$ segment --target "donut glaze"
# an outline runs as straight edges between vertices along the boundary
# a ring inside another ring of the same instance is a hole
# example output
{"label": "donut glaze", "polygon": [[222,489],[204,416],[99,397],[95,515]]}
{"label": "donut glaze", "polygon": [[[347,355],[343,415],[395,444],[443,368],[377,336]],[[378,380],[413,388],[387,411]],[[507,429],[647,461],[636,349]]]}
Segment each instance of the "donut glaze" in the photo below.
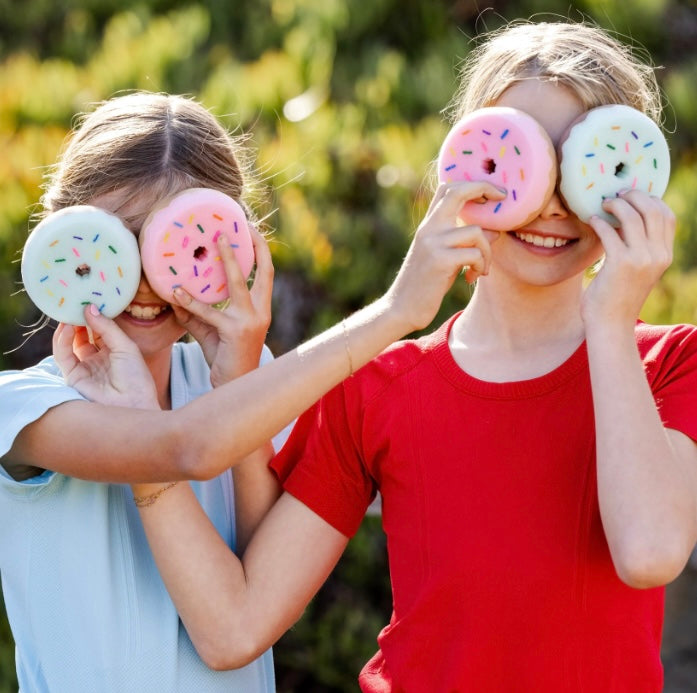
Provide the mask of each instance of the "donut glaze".
{"label": "donut glaze", "polygon": [[85,325],[84,310],[86,305],[95,304],[105,316],[113,318],[123,311],[136,294],[141,276],[141,265],[138,244],[134,234],[126,228],[118,217],[96,207],[84,205],[66,208],[51,214],[41,221],[30,234],[24,248],[21,263],[21,273],[24,286],[30,298],[41,311],[53,319],[72,325]]}
{"label": "donut glaze", "polygon": [[441,182],[465,180],[474,181],[486,181],[508,192],[506,199],[481,202],[470,201],[465,204],[460,215],[464,223],[478,225],[488,229],[506,231],[521,227],[536,217],[552,196],[556,182],[556,157],[553,145],[546,131],[528,114],[510,107],[488,107],[474,111],[458,122],[447,135],[441,147],[438,159],[438,177]]}
{"label": "donut glaze", "polygon": [[165,300],[170,301],[173,288],[182,287],[198,300],[210,304],[225,300],[229,295],[224,265],[217,249],[217,242],[221,233],[226,233],[245,278],[250,274],[254,259],[254,251],[245,213],[236,201],[220,191],[202,188],[192,188],[179,193],[150,215],[140,234],[140,247],[144,273],[152,289]]}
{"label": "donut glaze", "polygon": [[614,226],[619,226],[618,219],[601,209],[603,200],[614,196],[622,190],[638,189],[657,197],[665,194],[670,174],[670,157],[667,143],[658,126],[647,116],[634,108],[624,105],[607,105],[590,110],[573,123],[559,143],[560,175],[560,193],[567,207],[586,223],[595,214]]}

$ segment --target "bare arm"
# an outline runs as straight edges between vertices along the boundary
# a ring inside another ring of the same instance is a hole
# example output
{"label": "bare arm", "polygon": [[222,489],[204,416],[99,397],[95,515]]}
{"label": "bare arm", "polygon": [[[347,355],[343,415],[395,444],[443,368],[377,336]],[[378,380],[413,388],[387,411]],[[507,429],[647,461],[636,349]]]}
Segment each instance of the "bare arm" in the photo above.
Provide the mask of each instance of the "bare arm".
{"label": "bare arm", "polygon": [[649,587],[668,583],[681,572],[697,540],[697,445],[683,433],[663,428],[636,345],[634,333],[635,320],[647,294],[671,261],[675,218],[662,202],[639,193],[629,193],[621,199],[608,202],[606,206],[623,223],[619,233],[599,221],[593,224],[606,249],[606,263],[584,296],[584,312],[596,424],[598,488],[601,517],[618,576],[633,587]]}
{"label": "bare arm", "polygon": [[347,543],[347,538],[289,494],[284,493],[259,526],[241,560],[231,552],[210,523],[188,485],[181,484],[159,498],[155,505],[141,509],[141,518],[161,574],[190,637],[203,661],[213,669],[238,668],[250,662],[275,643],[282,634],[295,623],[336,564]]}
{"label": "bare arm", "polygon": [[270,470],[268,465],[273,455],[273,446],[268,444],[257,451],[235,466],[232,471],[234,484],[235,514],[236,520],[236,551],[239,556],[244,552],[255,530],[268,511],[278,499],[281,493],[281,489],[275,476]]}
{"label": "bare arm", "polygon": [[[504,196],[495,188],[482,182],[441,185],[394,282],[384,296],[348,318],[343,325],[337,325],[271,363],[219,387],[178,410],[167,412],[128,409],[85,402],[69,402],[53,408],[19,435],[7,458],[11,463],[50,468],[74,476],[101,481],[142,482],[212,478],[259,447],[315,402],[320,396],[397,339],[432,322],[444,295],[465,265],[469,281],[488,272],[490,257],[489,243],[479,227],[457,227],[456,216],[465,201],[485,195],[493,199]],[[116,326],[104,316],[87,314],[90,327],[103,336]],[[219,421],[225,412],[235,412],[211,435],[211,424]],[[181,304],[187,308],[189,297],[183,297]]]}

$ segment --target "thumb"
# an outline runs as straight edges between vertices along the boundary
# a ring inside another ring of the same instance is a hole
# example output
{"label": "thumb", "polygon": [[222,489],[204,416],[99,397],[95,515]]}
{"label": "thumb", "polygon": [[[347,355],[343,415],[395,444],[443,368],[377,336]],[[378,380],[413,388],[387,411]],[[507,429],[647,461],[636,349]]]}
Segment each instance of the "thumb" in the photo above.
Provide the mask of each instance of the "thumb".
{"label": "thumb", "polygon": [[127,352],[135,350],[138,351],[137,346],[132,341],[117,325],[113,320],[105,316],[101,313],[96,305],[92,304],[85,308],[84,315],[88,327],[92,331],[95,340],[100,339],[103,344],[111,351],[122,351]]}
{"label": "thumb", "polygon": [[499,189],[489,183],[482,181],[466,181],[453,184],[446,189],[445,193],[433,210],[434,218],[442,222],[451,224],[460,212],[465,202],[481,199],[502,199],[506,197],[506,192]]}

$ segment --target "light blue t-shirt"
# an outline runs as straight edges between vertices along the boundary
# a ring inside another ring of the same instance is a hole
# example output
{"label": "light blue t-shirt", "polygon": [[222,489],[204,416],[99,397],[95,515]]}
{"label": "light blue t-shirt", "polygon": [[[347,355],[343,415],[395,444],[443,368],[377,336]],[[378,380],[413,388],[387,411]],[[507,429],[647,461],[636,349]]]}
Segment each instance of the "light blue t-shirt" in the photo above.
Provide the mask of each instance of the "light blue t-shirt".
{"label": "light blue t-shirt", "polygon": [[[16,661],[20,690],[24,693],[200,693],[214,692],[267,693],[275,690],[271,649],[243,669],[221,672],[209,670],[197,655],[160,577],[149,548],[128,485],[87,482],[48,471],[26,482],[14,482],[0,465],[0,570],[4,598],[16,645]],[[59,403],[82,398],[76,390],[66,386],[51,356],[29,370],[0,372],[0,456],[6,454],[20,430]],[[210,389],[209,371],[198,344],[176,343],[172,353],[171,386],[172,408],[180,407]],[[234,503],[231,471],[227,471],[213,480],[191,484],[209,517],[232,550],[235,545]],[[289,432],[285,431],[273,440],[277,451]],[[221,422],[211,421],[211,427],[224,424],[227,413],[221,412]],[[265,348],[262,363],[273,357]],[[128,446],[128,432],[124,430],[124,445]]]}

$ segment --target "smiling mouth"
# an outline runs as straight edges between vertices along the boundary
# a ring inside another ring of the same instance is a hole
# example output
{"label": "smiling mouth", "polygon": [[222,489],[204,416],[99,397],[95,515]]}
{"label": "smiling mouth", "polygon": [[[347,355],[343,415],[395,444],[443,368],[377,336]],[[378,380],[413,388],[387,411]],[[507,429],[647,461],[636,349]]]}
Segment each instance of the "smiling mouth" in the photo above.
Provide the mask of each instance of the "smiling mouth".
{"label": "smiling mouth", "polygon": [[521,232],[514,232],[515,237],[524,242],[538,247],[551,248],[556,248],[565,246],[570,243],[574,242],[577,239],[569,239],[551,236],[543,236],[531,233]]}
{"label": "smiling mouth", "polygon": [[143,320],[154,320],[157,316],[166,311],[169,310],[169,306],[165,305],[147,305],[147,306],[136,304],[131,304],[126,307],[125,312],[126,312],[136,319]]}

